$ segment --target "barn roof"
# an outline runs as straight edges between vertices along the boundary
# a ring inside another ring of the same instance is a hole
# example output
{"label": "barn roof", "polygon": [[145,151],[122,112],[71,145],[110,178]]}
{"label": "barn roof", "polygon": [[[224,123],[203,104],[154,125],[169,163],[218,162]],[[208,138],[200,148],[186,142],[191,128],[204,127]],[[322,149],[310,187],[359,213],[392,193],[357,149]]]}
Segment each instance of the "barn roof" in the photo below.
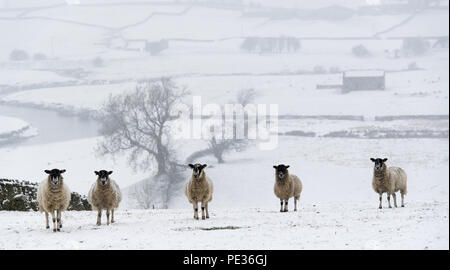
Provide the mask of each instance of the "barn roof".
{"label": "barn roof", "polygon": [[350,71],[345,71],[344,74],[345,77],[379,77],[384,75],[384,71],[380,70],[354,70]]}

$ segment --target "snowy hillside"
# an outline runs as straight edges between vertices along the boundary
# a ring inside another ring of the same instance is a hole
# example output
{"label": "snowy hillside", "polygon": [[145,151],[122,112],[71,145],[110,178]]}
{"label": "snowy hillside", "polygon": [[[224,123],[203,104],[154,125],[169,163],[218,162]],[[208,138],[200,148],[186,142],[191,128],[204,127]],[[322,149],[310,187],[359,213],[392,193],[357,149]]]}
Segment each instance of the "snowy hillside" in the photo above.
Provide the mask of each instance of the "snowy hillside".
{"label": "snowy hillside", "polygon": [[28,127],[28,123],[20,119],[17,119],[9,117],[0,116],[0,135],[7,134],[5,133],[10,133],[16,131],[16,132]]}
{"label": "snowy hillside", "polygon": [[2,233],[0,240],[0,249],[126,249],[297,249],[449,249],[449,203],[430,202],[409,202],[405,208],[379,210],[373,203],[336,202],[312,203],[301,204],[298,212],[279,213],[276,205],[271,208],[247,208],[233,209],[215,208],[213,203],[210,208],[211,217],[207,220],[194,220],[192,210],[121,210],[116,212],[116,224],[96,226],[96,212],[77,211],[65,212],[62,218],[64,226],[61,232],[56,234],[45,228],[45,215],[34,212],[0,212],[0,229]]}
{"label": "snowy hillside", "polygon": [[20,140],[31,137],[37,135],[37,130],[30,126],[30,124],[20,119],[11,117],[0,116],[0,144],[6,144],[10,142]]}
{"label": "snowy hillside", "polygon": [[[401,115],[448,114],[448,67],[443,70],[436,68],[431,71],[412,71],[398,72],[387,74],[386,82],[388,86],[387,91],[357,92],[342,95],[339,90],[317,90],[316,85],[321,84],[342,84],[342,74],[268,76],[187,76],[174,80],[178,85],[186,87],[191,92],[192,96],[201,96],[203,104],[212,103],[224,104],[233,101],[238,91],[244,89],[254,89],[258,94],[255,102],[262,104],[282,104],[279,110],[281,115],[365,115],[371,117],[385,115]],[[99,110],[109,96],[132,91],[136,84],[130,83],[45,88],[14,93],[2,98],[5,102],[36,105],[45,108],[72,110]],[[188,97],[185,102],[192,103],[192,98]],[[89,95],[89,99],[84,98]]]}
{"label": "snowy hillside", "polygon": [[[388,164],[403,167],[407,172],[409,193],[406,198],[407,202],[435,200],[441,202],[448,202],[449,186],[448,152],[444,153],[441,149],[449,149],[448,139],[384,139],[380,140],[325,138],[308,138],[292,136],[284,136],[280,138],[279,146],[274,151],[260,151],[256,145],[243,152],[235,152],[225,157],[226,163],[220,164],[211,156],[200,159],[202,163],[208,164],[207,173],[213,179],[215,186],[214,205],[221,207],[268,207],[279,204],[273,193],[274,173],[272,166],[279,163],[291,164],[291,172],[299,176],[304,183],[303,202],[308,203],[349,200],[377,203],[378,195],[372,190],[371,183],[373,165],[369,158],[375,156],[389,156]],[[149,176],[149,172],[135,171],[127,164],[125,155],[114,160],[96,156],[94,149],[98,138],[57,143],[22,147],[18,149],[10,148],[0,148],[0,160],[3,175],[13,175],[19,179],[27,179],[38,182],[46,176],[42,170],[55,167],[67,169],[65,179],[68,186],[74,191],[85,195],[95,180],[94,170],[106,169],[114,171],[113,178],[123,189]],[[180,163],[192,153],[206,147],[206,142],[192,140],[188,143],[180,141],[178,145]],[[181,190],[175,190],[175,195],[170,204],[170,208],[191,208]],[[192,172],[187,169],[183,171],[186,181]],[[27,165],[28,170],[18,170],[24,161]],[[34,158],[43,152],[46,158]],[[121,207],[128,208],[125,203]],[[248,190],[254,191],[249,195]]]}
{"label": "snowy hillside", "polygon": [[[426,7],[426,1],[307,0],[145,0],[129,2],[116,0],[82,0],[75,4],[62,0],[0,0],[0,178],[15,179],[37,183],[46,178],[45,169],[66,169],[64,181],[72,191],[85,195],[97,178],[93,171],[109,170],[125,195],[116,214],[117,224],[95,227],[96,212],[67,211],[63,217],[64,226],[61,234],[44,230],[44,215],[36,212],[0,212],[0,249],[379,249],[449,249],[449,243],[449,26],[448,2]],[[213,156],[213,142],[207,138],[172,138],[173,122],[160,122],[173,116],[160,116],[174,108],[163,107],[183,103],[194,113],[194,100],[201,97],[201,127],[190,124],[191,131],[208,128],[210,105],[221,110],[227,104],[278,105],[278,113],[269,122],[258,118],[258,123],[275,124],[276,130],[271,131],[275,149],[261,150],[261,140],[249,140],[247,147],[226,149],[221,159]],[[378,195],[372,188],[373,164],[369,158],[388,158],[386,165],[402,167],[407,175],[408,191],[405,208],[378,210]],[[193,211],[181,188],[193,173],[186,163],[207,163],[206,172],[214,184],[213,200],[210,205],[211,220],[193,221]],[[299,212],[279,213],[279,200],[274,194],[274,164],[290,164],[289,172],[301,178],[303,185]],[[102,111],[110,97],[135,93],[138,85],[146,90],[136,97],[124,99]],[[157,89],[168,90],[163,94],[173,94],[173,90],[186,89],[189,93],[171,103]],[[168,183],[168,176],[176,175],[175,183]],[[169,77],[176,87],[164,80],[160,77]],[[145,196],[145,203],[139,202],[139,196]]]}
{"label": "snowy hillside", "polygon": [[[7,53],[21,44],[21,48],[34,53],[41,52],[49,55],[73,59],[77,57],[90,58],[97,54],[108,55],[117,58],[123,55],[123,51],[116,51],[104,45],[107,40],[138,39],[158,40],[163,39],[182,39],[216,41],[231,38],[250,36],[275,36],[288,35],[300,37],[370,37],[386,30],[408,18],[411,14],[380,14],[376,16],[354,13],[357,6],[367,4],[361,1],[343,1],[342,6],[350,3],[352,15],[342,20],[307,20],[295,19],[279,20],[268,18],[269,15],[258,17],[244,16],[245,12],[259,12],[260,8],[251,6],[226,8],[210,8],[189,3],[167,1],[167,5],[150,2],[141,6],[131,5],[124,7],[120,2],[114,5],[93,1],[84,5],[65,5],[58,1],[59,5],[53,5],[36,8],[26,9],[25,15],[19,12],[24,10],[5,9],[1,18],[0,31],[4,32],[13,27],[18,30],[11,34],[12,36],[0,44],[0,59],[7,59]],[[423,36],[425,32],[432,31],[432,35],[448,35],[448,16],[445,10],[422,12],[409,23],[393,30],[396,37],[413,34]],[[335,7],[337,2],[327,1],[317,4],[305,1],[300,5],[293,6],[298,9],[312,10],[322,7]],[[284,10],[282,14],[289,14],[289,10]],[[21,8],[20,2],[16,7]],[[131,55],[139,56],[136,52]],[[273,2],[267,6],[274,6]]]}

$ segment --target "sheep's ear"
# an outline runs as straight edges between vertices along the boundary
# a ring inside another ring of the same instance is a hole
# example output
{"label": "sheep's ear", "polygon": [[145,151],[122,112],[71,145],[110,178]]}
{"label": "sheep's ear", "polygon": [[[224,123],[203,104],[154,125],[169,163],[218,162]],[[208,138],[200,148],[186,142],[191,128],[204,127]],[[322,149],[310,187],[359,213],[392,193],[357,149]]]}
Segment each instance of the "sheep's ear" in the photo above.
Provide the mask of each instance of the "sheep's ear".
{"label": "sheep's ear", "polygon": [[290,167],[290,165],[286,165],[285,167],[286,169]]}
{"label": "sheep's ear", "polygon": [[272,167],[275,169],[279,168],[275,165]]}
{"label": "sheep's ear", "polygon": [[44,172],[48,174],[52,173],[51,172],[50,170],[45,170]]}
{"label": "sheep's ear", "polygon": [[203,164],[202,167],[203,168],[207,167],[207,164]]}
{"label": "sheep's ear", "polygon": [[195,166],[192,164],[188,164],[189,167],[193,169]]}
{"label": "sheep's ear", "polygon": [[108,171],[108,175],[111,175],[113,172],[114,171]]}
{"label": "sheep's ear", "polygon": [[375,159],[374,158],[370,158],[371,161],[374,162],[375,162]]}
{"label": "sheep's ear", "polygon": [[383,162],[385,162],[389,159],[385,158],[384,157]]}
{"label": "sheep's ear", "polygon": [[99,172],[98,171],[94,171],[95,175],[99,175]]}
{"label": "sheep's ear", "polygon": [[60,170],[60,174],[65,173],[67,171],[64,169],[62,170]]}

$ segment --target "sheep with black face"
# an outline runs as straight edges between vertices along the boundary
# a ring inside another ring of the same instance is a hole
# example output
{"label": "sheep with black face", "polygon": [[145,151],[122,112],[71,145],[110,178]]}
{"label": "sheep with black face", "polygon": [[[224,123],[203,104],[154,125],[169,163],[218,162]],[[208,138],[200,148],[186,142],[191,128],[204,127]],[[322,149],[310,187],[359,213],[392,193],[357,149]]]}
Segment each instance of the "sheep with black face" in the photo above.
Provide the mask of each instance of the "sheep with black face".
{"label": "sheep with black face", "polygon": [[[281,209],[280,207],[280,212],[288,212],[288,200],[292,197],[294,197],[294,211],[297,211],[297,202],[300,198],[300,195],[302,191],[302,183],[300,179],[295,175],[289,173],[288,168],[291,166],[287,165],[282,164],[273,166],[275,170],[275,179],[274,192],[276,196],[280,199]],[[282,206],[284,201],[284,207]]]}
{"label": "sheep with black face", "polygon": [[46,228],[49,229],[49,212],[52,216],[53,226],[53,232],[60,231],[62,225],[61,212],[66,210],[69,205],[71,197],[71,193],[69,189],[65,184],[63,180],[62,174],[66,172],[66,170],[53,169],[51,170],[45,170],[47,177],[45,180],[41,182],[38,188],[37,194],[37,198],[40,212],[45,212],[46,222]]}
{"label": "sheep with black face", "polygon": [[110,213],[111,215],[111,223],[115,223],[114,216],[114,210],[119,207],[122,197],[121,191],[118,185],[115,181],[110,178],[110,176],[113,172],[111,171],[102,170],[93,172],[97,175],[97,180],[92,186],[89,192],[88,197],[88,202],[92,205],[92,209],[98,211],[97,221],[96,225],[101,225],[101,221],[102,209],[106,210],[107,224],[108,226],[110,223]]}
{"label": "sheep with black face", "polygon": [[407,193],[407,176],[404,170],[399,167],[387,167],[385,163],[389,159],[385,158],[370,158],[371,161],[374,162],[373,176],[372,181],[372,186],[375,192],[379,194],[379,208],[382,209],[382,194],[387,193],[389,208],[392,208],[390,201],[390,197],[392,194],[394,201],[394,206],[397,207],[396,192],[400,191],[401,195],[401,206],[404,207],[404,197]]}
{"label": "sheep with black face", "polygon": [[[201,202],[202,214],[202,219],[209,218],[209,213],[208,204],[212,199],[213,189],[213,185],[211,180],[207,177],[204,168],[208,166],[205,164],[189,164],[189,166],[193,171],[192,176],[189,180],[185,187],[184,191],[187,198],[189,202],[193,205],[194,213],[194,219],[199,219],[198,214],[198,203]],[[204,214],[206,210],[206,215]]]}

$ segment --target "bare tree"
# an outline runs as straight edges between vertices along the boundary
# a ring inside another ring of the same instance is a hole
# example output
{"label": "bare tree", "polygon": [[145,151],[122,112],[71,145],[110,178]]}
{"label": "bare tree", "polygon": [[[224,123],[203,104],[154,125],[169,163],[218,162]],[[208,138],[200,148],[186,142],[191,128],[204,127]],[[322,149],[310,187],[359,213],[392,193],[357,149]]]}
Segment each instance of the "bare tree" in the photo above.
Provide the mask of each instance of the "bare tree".
{"label": "bare tree", "polygon": [[140,207],[144,209],[148,209],[153,208],[154,204],[153,197],[153,189],[150,181],[144,181],[141,183],[139,183],[132,186],[130,191],[131,197],[135,199],[139,206]]}
{"label": "bare tree", "polygon": [[364,45],[360,44],[352,48],[352,54],[356,56],[357,57],[363,58],[364,57],[368,57],[372,54],[370,52]]}
{"label": "bare tree", "polygon": [[250,89],[246,89],[240,90],[237,94],[236,99],[237,103],[243,105],[241,106],[245,106],[250,103],[254,101],[254,100],[257,96],[257,92],[252,88],[248,88]]}
{"label": "bare tree", "polygon": [[102,155],[113,155],[125,153],[129,153],[129,163],[136,169],[147,170],[151,168],[151,163],[155,160],[157,167],[156,175],[166,174],[172,167],[176,165],[176,160],[170,145],[170,139],[168,127],[169,121],[176,119],[172,114],[175,105],[181,102],[183,97],[188,93],[183,89],[178,89],[169,78],[163,78],[156,82],[146,82],[138,84],[134,92],[110,97],[108,101],[104,106],[100,132],[104,137],[103,141],[99,142],[98,149]]}
{"label": "bare tree", "polygon": [[[248,145],[248,139],[240,139],[235,136],[231,139],[224,139],[224,134],[225,132],[222,126],[222,138],[217,138],[213,135],[208,142],[208,148],[210,153],[216,158],[218,163],[223,163],[225,162],[223,157],[225,153],[233,150],[237,151],[241,151],[245,149]],[[244,107],[253,101],[257,97],[257,92],[253,89],[243,89],[238,92],[236,98],[236,102]]]}
{"label": "bare tree", "polygon": [[249,52],[270,53],[277,53],[288,52],[286,53],[296,52],[301,46],[300,41],[298,38],[286,36],[282,36],[278,37],[246,37],[240,46],[241,49]]}
{"label": "bare tree", "polygon": [[101,128],[100,132],[104,137],[98,144],[97,149],[100,154],[115,156],[119,154],[128,154],[128,162],[134,169],[145,171],[155,169],[155,176],[145,180],[138,184],[131,190],[131,194],[143,208],[148,208],[156,202],[166,208],[175,184],[182,180],[178,173],[180,169],[172,145],[169,127],[170,121],[178,118],[175,114],[176,107],[188,93],[185,89],[178,89],[169,78],[163,78],[155,82],[148,81],[138,84],[133,92],[115,96],[110,96],[102,110]]}
{"label": "bare tree", "polygon": [[209,149],[213,156],[216,158],[218,163],[225,163],[225,161],[223,157],[224,154],[232,150],[241,151],[245,149],[248,144],[248,140],[242,139],[223,139],[217,140],[213,135],[211,139],[208,143],[209,145]]}
{"label": "bare tree", "polygon": [[258,39],[254,37],[249,37],[245,38],[240,47],[243,50],[247,50],[245,51],[251,52],[255,51],[256,48],[258,44]]}

